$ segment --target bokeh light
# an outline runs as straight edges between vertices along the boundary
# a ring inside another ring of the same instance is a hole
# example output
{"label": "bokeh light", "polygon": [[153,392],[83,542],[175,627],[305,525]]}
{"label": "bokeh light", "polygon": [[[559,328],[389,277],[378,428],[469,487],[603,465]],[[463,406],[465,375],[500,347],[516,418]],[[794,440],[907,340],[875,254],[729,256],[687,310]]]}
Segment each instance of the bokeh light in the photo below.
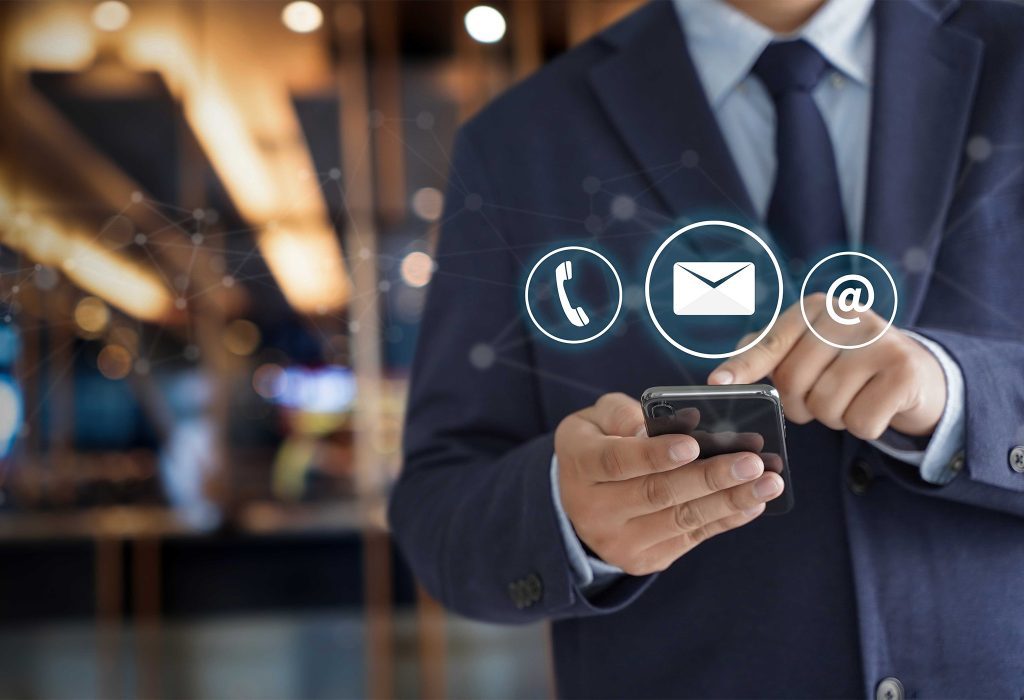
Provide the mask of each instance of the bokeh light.
{"label": "bokeh light", "polygon": [[103,301],[96,297],[88,296],[80,300],[74,309],[74,320],[81,330],[93,335],[101,333],[107,326],[110,321],[111,316],[109,308]]}
{"label": "bokeh light", "polygon": [[444,199],[443,195],[439,189],[432,187],[424,187],[417,190],[413,195],[411,205],[413,211],[420,219],[431,222],[437,221],[441,217],[443,208]]}
{"label": "bokeh light", "polygon": [[109,344],[102,349],[97,358],[97,366],[101,374],[108,379],[119,380],[127,376],[133,367],[131,354],[123,347],[115,344]]}
{"label": "bokeh light", "polygon": [[226,348],[232,353],[239,356],[249,356],[257,349],[261,340],[261,334],[258,327],[252,322],[244,319],[237,319],[227,324],[223,336],[223,342]]}
{"label": "bokeh light", "polygon": [[117,31],[126,26],[131,17],[131,10],[125,3],[118,0],[105,0],[93,7],[92,16],[93,24],[102,31],[111,32]]}
{"label": "bokeh light", "polygon": [[298,33],[307,33],[312,32],[320,28],[323,22],[323,13],[319,6],[307,0],[297,0],[287,4],[284,8],[281,16],[283,24],[292,31]]}
{"label": "bokeh light", "polygon": [[282,389],[282,379],[284,372],[281,366],[275,363],[266,363],[257,368],[253,374],[252,385],[255,392],[260,396],[266,399],[276,399]]}
{"label": "bokeh light", "polygon": [[492,6],[481,5],[472,8],[465,15],[464,22],[466,30],[473,39],[481,43],[494,43],[500,41],[506,33],[506,21],[502,14]]}
{"label": "bokeh light", "polygon": [[403,281],[409,286],[419,288],[427,285],[431,278],[434,267],[433,259],[426,253],[421,251],[413,251],[406,255],[401,262],[400,273]]}

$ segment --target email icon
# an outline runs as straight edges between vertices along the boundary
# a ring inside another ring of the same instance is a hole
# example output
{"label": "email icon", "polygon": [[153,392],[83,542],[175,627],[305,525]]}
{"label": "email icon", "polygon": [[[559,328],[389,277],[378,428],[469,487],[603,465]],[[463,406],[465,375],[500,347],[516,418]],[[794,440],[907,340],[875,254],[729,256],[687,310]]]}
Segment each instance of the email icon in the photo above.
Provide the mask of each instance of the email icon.
{"label": "email icon", "polygon": [[755,311],[755,265],[750,262],[676,262],[673,267],[673,311],[678,316],[696,316],[719,315],[723,316],[752,315]]}

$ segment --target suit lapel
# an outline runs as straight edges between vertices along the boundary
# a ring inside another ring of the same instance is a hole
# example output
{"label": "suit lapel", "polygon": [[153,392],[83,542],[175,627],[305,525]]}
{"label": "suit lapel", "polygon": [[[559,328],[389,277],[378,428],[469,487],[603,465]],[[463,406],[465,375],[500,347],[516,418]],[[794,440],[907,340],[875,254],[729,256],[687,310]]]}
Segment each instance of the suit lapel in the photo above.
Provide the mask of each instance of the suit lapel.
{"label": "suit lapel", "polygon": [[590,79],[597,98],[624,142],[644,170],[651,185],[661,198],[674,220],[704,212],[756,221],[752,206],[704,93],[686,47],[685,40],[672,4],[663,0],[649,3],[631,19],[602,36],[616,47],[615,53],[592,69]]}
{"label": "suit lapel", "polygon": [[[943,9],[923,6],[915,2],[878,1],[875,6],[876,54],[865,220],[864,246],[906,273],[900,292],[903,324],[916,318],[941,236],[942,227],[953,193],[961,161],[983,50],[982,41],[943,25]],[[946,3],[946,10],[951,10],[956,3]]]}

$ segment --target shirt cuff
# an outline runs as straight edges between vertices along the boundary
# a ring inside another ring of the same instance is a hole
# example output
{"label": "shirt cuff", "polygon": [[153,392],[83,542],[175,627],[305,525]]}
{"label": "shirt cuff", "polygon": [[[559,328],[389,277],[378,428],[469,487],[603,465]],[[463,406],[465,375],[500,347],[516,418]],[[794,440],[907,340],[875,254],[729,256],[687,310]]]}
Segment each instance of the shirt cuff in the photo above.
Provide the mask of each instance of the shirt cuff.
{"label": "shirt cuff", "polygon": [[573,572],[576,584],[584,593],[592,593],[604,588],[624,574],[622,570],[586,553],[581,542],[575,532],[563,507],[559,489],[557,456],[553,455],[550,469],[552,496],[555,510],[570,566]]}
{"label": "shirt cuff", "polygon": [[938,485],[947,484],[957,475],[965,442],[965,394],[963,373],[959,366],[939,344],[911,331],[903,331],[933,353],[942,368],[946,384],[946,403],[941,418],[923,450],[907,446],[911,439],[889,430],[878,440],[870,441],[877,449],[896,459],[918,467],[923,481]]}

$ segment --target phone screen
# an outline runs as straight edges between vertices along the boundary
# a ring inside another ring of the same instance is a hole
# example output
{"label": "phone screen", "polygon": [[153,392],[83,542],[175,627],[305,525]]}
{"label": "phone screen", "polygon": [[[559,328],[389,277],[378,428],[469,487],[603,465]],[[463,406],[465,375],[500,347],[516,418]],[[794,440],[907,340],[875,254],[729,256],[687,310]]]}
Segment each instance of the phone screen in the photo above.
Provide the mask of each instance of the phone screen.
{"label": "phone screen", "polygon": [[780,404],[776,398],[750,393],[750,388],[740,388],[738,394],[721,387],[664,387],[644,392],[643,405],[648,435],[681,434],[691,435],[699,444],[701,458],[736,452],[752,452],[760,456],[766,468],[780,474],[786,485],[783,495],[767,504],[766,513],[785,513],[793,506],[793,496],[784,439],[784,424]]}

